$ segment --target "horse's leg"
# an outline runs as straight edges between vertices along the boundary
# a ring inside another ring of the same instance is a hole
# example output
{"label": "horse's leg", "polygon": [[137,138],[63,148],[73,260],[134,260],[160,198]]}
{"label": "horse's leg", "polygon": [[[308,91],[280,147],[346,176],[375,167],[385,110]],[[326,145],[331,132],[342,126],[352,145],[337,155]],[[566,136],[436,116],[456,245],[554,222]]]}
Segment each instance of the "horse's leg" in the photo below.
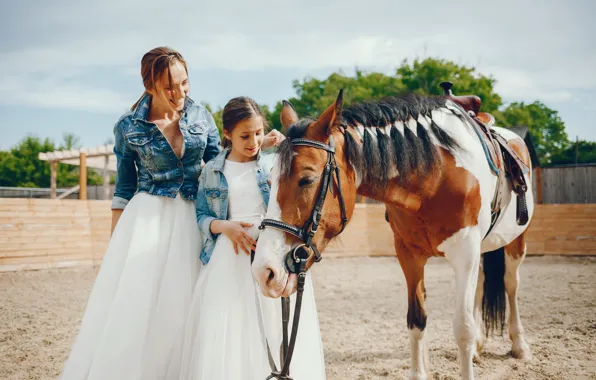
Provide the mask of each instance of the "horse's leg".
{"label": "horse's leg", "polygon": [[454,334],[459,348],[460,366],[462,379],[469,380],[474,379],[473,368],[473,357],[476,352],[476,327],[474,319],[474,309],[476,290],[480,260],[480,245],[481,241],[480,234],[468,228],[464,228],[439,245],[438,249],[443,252],[454,269],[456,280],[456,308],[453,323]]}
{"label": "horse's leg", "polygon": [[505,256],[506,270],[504,279],[506,292],[508,296],[510,309],[509,324],[509,335],[512,342],[512,354],[515,358],[527,360],[531,359],[531,351],[524,338],[524,330],[521,323],[517,300],[517,292],[519,284],[519,267],[525,256],[526,252],[525,231],[511,243],[505,247]]}
{"label": "horse's leg", "polygon": [[408,290],[408,301],[407,324],[410,332],[411,354],[411,366],[410,379],[421,380],[427,379],[429,368],[427,347],[424,340],[427,317],[424,308],[425,293],[424,282],[424,266],[426,262],[426,258],[420,258],[416,257],[406,250],[401,243],[396,240],[397,255],[406,279]]}
{"label": "horse's leg", "polygon": [[482,263],[479,266],[475,297],[474,306],[474,321],[476,325],[476,352],[474,355],[474,360],[479,360],[479,354],[482,350],[485,342],[485,334],[484,325],[482,317],[482,303],[484,292],[484,273],[482,267]]}

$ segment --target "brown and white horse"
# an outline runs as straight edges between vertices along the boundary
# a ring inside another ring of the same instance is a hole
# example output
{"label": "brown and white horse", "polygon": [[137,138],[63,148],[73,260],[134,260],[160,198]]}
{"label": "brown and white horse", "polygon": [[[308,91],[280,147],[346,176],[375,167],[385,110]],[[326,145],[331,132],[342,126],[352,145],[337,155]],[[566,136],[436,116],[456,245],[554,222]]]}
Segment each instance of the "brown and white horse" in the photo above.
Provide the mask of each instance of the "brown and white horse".
{"label": "brown and white horse", "polygon": [[[532,355],[525,340],[517,306],[518,269],[526,253],[525,227],[516,224],[516,203],[510,180],[506,180],[501,215],[486,237],[491,223],[491,206],[498,178],[492,173],[479,137],[472,127],[473,120],[459,107],[446,98],[431,98],[409,95],[342,108],[342,92],[338,98],[317,120],[299,119],[291,104],[284,102],[281,118],[287,137],[278,150],[278,160],[272,172],[272,190],[267,218],[305,229],[312,219],[313,209],[324,181],[323,173],[332,153],[340,181],[333,175],[321,210],[320,223],[312,238],[312,245],[321,252],[343,229],[341,203],[345,204],[345,217],[351,219],[358,194],[386,203],[389,222],[394,235],[395,249],[407,283],[408,291],[407,325],[410,331],[412,363],[410,378],[427,379],[429,373],[425,335],[426,325],[424,271],[427,260],[435,255],[445,257],[454,269],[456,283],[456,308],[453,327],[459,350],[462,379],[473,379],[473,358],[482,348],[486,331],[504,326],[506,292],[510,306],[509,329],[513,356],[527,359]],[[290,234],[274,228],[264,228],[258,241],[252,269],[263,294],[275,298],[296,292],[296,275],[287,270],[286,253],[303,242]],[[508,129],[495,128],[513,147],[518,156],[530,167],[530,156],[522,139]],[[529,217],[533,213],[532,187],[527,190]],[[334,153],[303,141],[319,142],[324,147],[333,146]],[[310,267],[315,260],[311,255],[306,267]],[[525,182],[531,184],[528,173]]]}

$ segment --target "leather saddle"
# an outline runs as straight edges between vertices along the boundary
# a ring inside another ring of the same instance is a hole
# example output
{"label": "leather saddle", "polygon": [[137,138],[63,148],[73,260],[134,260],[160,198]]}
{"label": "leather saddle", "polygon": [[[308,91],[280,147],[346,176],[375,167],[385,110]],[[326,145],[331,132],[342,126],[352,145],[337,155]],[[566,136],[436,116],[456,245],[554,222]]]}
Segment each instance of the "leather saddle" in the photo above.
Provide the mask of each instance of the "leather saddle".
{"label": "leather saddle", "polygon": [[499,178],[491,207],[492,211],[491,227],[487,233],[491,231],[500,214],[504,178],[510,178],[513,190],[517,196],[517,225],[525,225],[529,220],[525,194],[528,189],[524,175],[531,170],[523,161],[504,138],[491,128],[495,124],[495,119],[491,114],[480,111],[481,99],[476,95],[462,96],[454,96],[451,90],[454,85],[450,82],[442,82],[440,85],[444,92],[445,97],[461,107],[474,121],[473,125],[483,146],[489,165],[494,173]]}

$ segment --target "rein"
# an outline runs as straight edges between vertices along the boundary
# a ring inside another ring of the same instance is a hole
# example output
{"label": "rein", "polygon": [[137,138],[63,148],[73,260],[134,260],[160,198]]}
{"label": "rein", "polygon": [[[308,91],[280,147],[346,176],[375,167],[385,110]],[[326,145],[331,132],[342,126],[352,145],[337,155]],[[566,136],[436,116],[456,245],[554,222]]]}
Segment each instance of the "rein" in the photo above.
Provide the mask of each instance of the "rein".
{"label": "rein", "polygon": [[281,369],[278,370],[272,357],[270,348],[267,343],[267,349],[272,373],[265,379],[292,380],[290,373],[290,363],[293,355],[300,317],[303,294],[306,277],[306,266],[309,260],[314,257],[314,262],[319,262],[322,257],[312,240],[318,229],[327,192],[333,193],[333,177],[336,179],[341,213],[341,227],[340,234],[344,230],[348,220],[344,199],[341,188],[340,171],[335,160],[335,145],[331,136],[328,144],[302,138],[291,139],[293,146],[305,146],[323,150],[328,153],[327,162],[323,172],[321,185],[313,208],[309,218],[302,227],[294,226],[279,220],[269,219],[264,219],[259,227],[260,231],[268,227],[276,229],[294,236],[302,242],[287,253],[284,260],[287,271],[298,275],[297,292],[291,333],[288,340],[288,328],[290,312],[290,297],[282,297],[282,315],[283,335]]}

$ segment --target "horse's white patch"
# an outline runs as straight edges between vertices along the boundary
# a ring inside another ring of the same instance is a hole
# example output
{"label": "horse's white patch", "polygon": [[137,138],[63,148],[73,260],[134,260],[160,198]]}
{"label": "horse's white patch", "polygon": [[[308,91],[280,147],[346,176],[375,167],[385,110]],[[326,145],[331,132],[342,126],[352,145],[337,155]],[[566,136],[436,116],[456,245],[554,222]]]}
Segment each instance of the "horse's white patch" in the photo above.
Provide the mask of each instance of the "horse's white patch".
{"label": "horse's white patch", "polygon": [[[510,243],[526,229],[529,223],[524,226],[519,226],[516,222],[517,197],[513,191],[510,183],[508,182],[506,187],[503,192],[501,214],[497,222],[489,234],[483,241],[481,249],[484,252],[492,251]],[[532,217],[534,209],[534,204],[531,178],[528,172],[525,176],[526,183],[528,184],[528,189],[526,193],[526,201],[530,220]],[[514,139],[521,139],[515,132],[504,128],[493,127],[494,130],[508,141]]]}
{"label": "horse's white patch", "polygon": [[[271,228],[266,228],[260,232],[252,266],[253,277],[258,281],[263,290],[265,284],[261,284],[261,278],[260,273],[266,268],[266,264],[270,262],[275,263],[279,265],[283,265],[283,259],[285,252],[289,251],[290,247],[286,243],[285,234],[281,231]],[[266,217],[268,219],[281,220],[281,210],[277,198],[279,183],[279,162],[276,162],[271,172],[271,192]]]}
{"label": "horse's white patch", "polygon": [[404,132],[404,126],[402,122],[398,121],[397,120],[394,124],[394,126],[403,136]]}
{"label": "horse's white patch", "polygon": [[405,123],[405,124],[410,131],[416,136],[417,136],[417,124],[415,119],[413,118],[409,118]]}
{"label": "horse's white patch", "polygon": [[[460,118],[447,109],[443,108],[432,111],[432,117],[436,124],[446,132],[459,144],[460,148],[456,149],[452,152],[457,167],[461,167],[472,174],[478,181],[480,186],[481,206],[478,218],[478,223],[482,231],[487,231],[490,224],[490,202],[492,201],[497,179],[491,172],[480,141],[472,127],[462,122]],[[457,107],[453,110],[461,114]]]}
{"label": "horse's white patch", "polygon": [[390,136],[392,126],[393,125],[389,124],[387,125],[383,128],[384,132],[387,136]]}
{"label": "horse's white patch", "polygon": [[375,129],[367,128],[364,133],[366,136],[367,134],[369,138],[376,143],[377,141],[377,136],[375,132]]}
{"label": "horse's white patch", "polygon": [[456,281],[456,304],[453,322],[455,337],[458,345],[461,362],[461,373],[463,379],[473,379],[472,357],[475,352],[474,346],[476,342],[476,327],[473,312],[480,257],[480,243],[482,236],[479,227],[467,227],[461,229],[439,245],[438,249],[445,253],[445,257],[449,262],[454,270]]}
{"label": "horse's white patch", "polygon": [[424,336],[425,338],[425,331],[415,327],[410,330],[410,334],[411,354],[412,362],[410,374],[410,378],[417,379],[426,379],[429,370],[428,365],[428,354]]}
{"label": "horse's white patch", "polygon": [[363,139],[364,137],[365,130],[364,126],[360,125],[356,125],[354,128],[354,129],[360,138]]}

